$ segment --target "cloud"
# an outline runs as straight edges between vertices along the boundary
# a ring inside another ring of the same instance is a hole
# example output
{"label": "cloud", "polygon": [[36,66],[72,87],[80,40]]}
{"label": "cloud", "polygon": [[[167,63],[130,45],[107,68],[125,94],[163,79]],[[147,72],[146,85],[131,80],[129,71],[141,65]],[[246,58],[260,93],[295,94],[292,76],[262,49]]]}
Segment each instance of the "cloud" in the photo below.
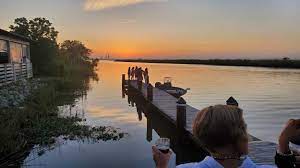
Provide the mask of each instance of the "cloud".
{"label": "cloud", "polygon": [[84,6],[84,10],[89,11],[93,11],[102,10],[108,8],[120,7],[125,6],[141,3],[148,2],[155,2],[168,1],[166,0],[85,0]]}
{"label": "cloud", "polygon": [[123,20],[119,22],[122,24],[129,24],[136,23],[138,21],[131,19],[127,19],[129,20]]}

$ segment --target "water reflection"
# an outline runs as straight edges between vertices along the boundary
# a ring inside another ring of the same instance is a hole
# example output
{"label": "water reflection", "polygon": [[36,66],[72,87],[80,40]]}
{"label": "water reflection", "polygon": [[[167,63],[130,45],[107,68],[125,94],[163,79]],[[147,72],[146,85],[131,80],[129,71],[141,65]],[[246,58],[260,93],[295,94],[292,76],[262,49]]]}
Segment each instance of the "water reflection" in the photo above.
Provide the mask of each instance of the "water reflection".
{"label": "water reflection", "polygon": [[153,64],[133,63],[103,62],[99,64],[97,74],[100,80],[99,82],[94,81],[90,81],[90,85],[91,89],[86,93],[86,99],[77,101],[71,111],[72,114],[76,114],[76,108],[79,115],[83,114],[86,119],[86,124],[91,125],[108,125],[116,127],[129,134],[129,136],[117,142],[101,142],[98,144],[79,143],[69,142],[49,152],[29,164],[40,164],[46,165],[37,167],[61,168],[70,167],[74,168],[89,167],[126,167],[130,168],[137,167],[153,168],[154,164],[152,159],[151,146],[160,136],[171,138],[172,148],[177,155],[172,157],[173,166],[177,163],[200,160],[203,157],[196,152],[193,154],[194,149],[188,148],[188,145],[176,145],[176,133],[170,124],[166,121],[158,114],[152,111],[138,96],[131,92],[125,93],[120,93],[121,87],[121,75],[127,72],[128,67],[133,66],[148,67],[151,83],[162,80],[166,76],[172,76],[174,85],[185,88],[192,88],[184,97],[188,104],[198,109],[214,104],[223,103],[228,97],[233,96],[238,100],[239,104],[244,110],[244,114],[251,134],[263,140],[276,142],[277,137],[283,124],[290,118],[300,118],[299,108],[300,110],[300,70],[288,70],[257,68],[190,65]]}
{"label": "water reflection", "polygon": [[278,135],[285,122],[290,118],[300,118],[299,108],[300,109],[300,94],[300,70],[295,70],[264,68],[242,67],[211,66],[197,65],[156,64],[132,63],[113,63],[124,69],[119,75],[119,80],[122,73],[126,73],[128,66],[137,66],[149,69],[150,82],[153,83],[160,81],[166,76],[171,76],[173,79],[173,84],[183,88],[192,88],[184,97],[188,104],[199,109],[215,104],[223,104],[226,99],[231,96],[237,99],[241,107],[244,111],[245,119],[249,126],[249,132],[260,139],[268,141],[277,142]]}

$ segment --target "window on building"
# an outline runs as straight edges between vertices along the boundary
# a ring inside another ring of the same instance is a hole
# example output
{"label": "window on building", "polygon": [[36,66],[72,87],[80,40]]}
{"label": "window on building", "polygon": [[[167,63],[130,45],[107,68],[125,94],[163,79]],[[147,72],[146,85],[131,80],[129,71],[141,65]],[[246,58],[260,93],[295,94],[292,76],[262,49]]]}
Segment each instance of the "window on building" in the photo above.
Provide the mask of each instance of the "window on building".
{"label": "window on building", "polygon": [[8,46],[8,42],[4,40],[0,40],[0,63],[8,63],[9,61],[9,57]]}
{"label": "window on building", "polygon": [[29,46],[27,45],[22,45],[22,62],[27,62],[30,58],[29,50]]}
{"label": "window on building", "polygon": [[23,55],[22,52],[22,45],[17,43],[11,42],[10,43],[10,48],[11,62],[17,63],[21,63]]}

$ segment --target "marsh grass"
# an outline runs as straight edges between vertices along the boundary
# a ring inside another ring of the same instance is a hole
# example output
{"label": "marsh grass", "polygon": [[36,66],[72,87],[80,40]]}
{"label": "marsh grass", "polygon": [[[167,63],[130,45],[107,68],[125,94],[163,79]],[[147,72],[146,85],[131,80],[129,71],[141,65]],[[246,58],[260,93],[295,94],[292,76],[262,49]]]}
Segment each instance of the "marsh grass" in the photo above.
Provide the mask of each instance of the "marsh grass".
{"label": "marsh grass", "polygon": [[[93,127],[82,124],[83,119],[76,116],[62,117],[59,112],[58,106],[67,105],[72,105],[79,96],[84,96],[89,88],[89,84],[90,76],[79,75],[75,73],[68,76],[45,79],[41,80],[43,83],[40,88],[36,89],[26,100],[22,108],[19,107],[0,109],[0,167],[3,167],[21,165],[31,149],[35,146],[49,146],[54,145],[57,137],[63,136],[65,140],[80,140],[89,139],[93,141],[99,141],[118,140],[124,137],[125,134],[116,128],[103,126]],[[43,150],[39,152],[43,155]]]}
{"label": "marsh grass", "polygon": [[[20,166],[30,151],[36,146],[46,147],[53,145],[58,137],[64,137],[64,139],[76,140],[89,139],[96,141],[103,140],[119,140],[125,135],[115,128],[102,126],[96,127],[87,126],[81,123],[82,119],[75,116],[64,117],[60,115],[59,106],[69,105],[73,105],[78,98],[84,96],[89,88],[89,80],[98,80],[95,69],[99,60],[90,58],[91,50],[86,47],[82,42],[74,40],[67,40],[58,45],[57,40],[58,33],[52,25],[50,21],[45,18],[41,18],[27,19],[23,17],[15,19],[14,24],[10,26],[11,31],[33,40],[32,41],[30,47],[33,66],[34,76],[42,78],[40,88],[34,90],[28,95],[24,96],[19,92],[9,92],[9,87],[5,85],[4,91],[8,96],[15,93],[18,95],[11,95],[11,99],[3,98],[7,103],[8,100],[13,102],[4,108],[0,108],[0,167],[13,167]],[[21,97],[25,98],[17,103],[13,103]],[[12,87],[18,90],[18,86]],[[44,153],[41,150],[40,155]]]}

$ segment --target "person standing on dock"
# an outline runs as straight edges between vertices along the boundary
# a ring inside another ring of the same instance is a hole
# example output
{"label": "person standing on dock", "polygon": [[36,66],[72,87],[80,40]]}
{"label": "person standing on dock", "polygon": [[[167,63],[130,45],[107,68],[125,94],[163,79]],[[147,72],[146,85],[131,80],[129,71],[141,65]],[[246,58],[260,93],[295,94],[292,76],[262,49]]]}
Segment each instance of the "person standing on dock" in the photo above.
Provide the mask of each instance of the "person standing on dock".
{"label": "person standing on dock", "polygon": [[137,81],[138,71],[139,68],[136,66],[135,68],[134,75],[134,79],[136,79]]}
{"label": "person standing on dock", "polygon": [[130,79],[131,75],[131,67],[128,67],[128,79]]}
{"label": "person standing on dock", "polygon": [[142,68],[140,67],[141,68],[137,68],[136,73],[137,80],[138,84],[138,89],[141,90],[142,90],[143,75]]}
{"label": "person standing on dock", "polygon": [[133,66],[131,69],[131,80],[135,79],[134,78],[135,72],[135,68]]}
{"label": "person standing on dock", "polygon": [[149,84],[149,79],[148,68],[146,68],[144,72],[144,77],[146,85],[147,84]]}

